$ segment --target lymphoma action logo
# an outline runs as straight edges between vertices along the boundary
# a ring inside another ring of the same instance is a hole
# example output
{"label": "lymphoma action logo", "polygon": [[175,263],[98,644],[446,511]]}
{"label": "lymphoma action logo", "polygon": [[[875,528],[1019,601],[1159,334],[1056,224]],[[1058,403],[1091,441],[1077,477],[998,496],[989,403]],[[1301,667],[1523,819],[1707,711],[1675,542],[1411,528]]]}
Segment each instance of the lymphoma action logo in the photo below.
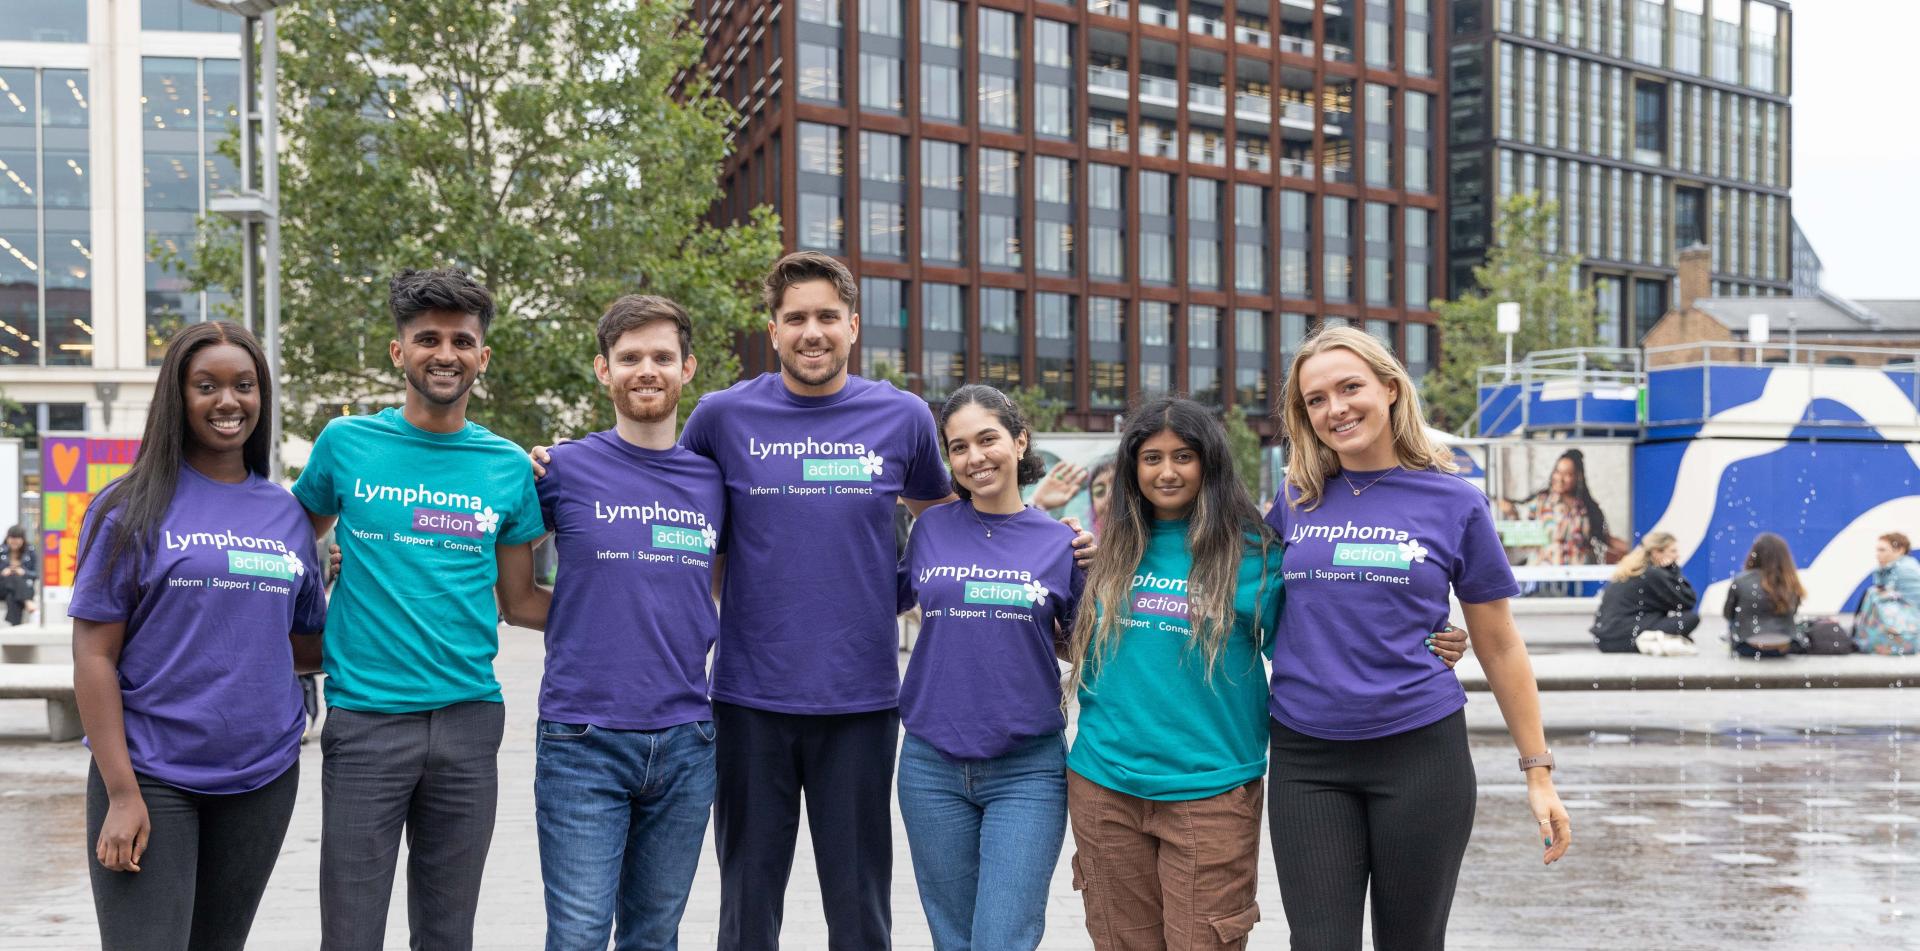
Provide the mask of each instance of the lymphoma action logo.
{"label": "lymphoma action logo", "polygon": [[449,535],[475,539],[496,533],[501,516],[479,496],[435,490],[420,484],[409,487],[365,483],[356,477],[353,498],[369,502],[388,502],[411,508],[410,530],[427,534]]}
{"label": "lymphoma action logo", "polygon": [[609,504],[594,500],[594,520],[612,524],[622,521],[637,521],[646,524],[650,538],[650,546],[657,550],[672,550],[703,554],[712,554],[717,543],[717,532],[704,515],[696,510],[671,507],[651,502],[643,505]]}
{"label": "lymphoma action logo", "polygon": [[1151,615],[1187,621],[1190,616],[1187,596],[1188,582],[1183,578],[1167,578],[1149,572],[1135,575],[1133,581],[1133,613],[1137,615]]}
{"label": "lymphoma action logo", "polygon": [[226,531],[177,534],[163,529],[163,543],[166,550],[183,552],[198,546],[216,547],[225,550],[229,574],[270,578],[290,582],[304,574],[305,564],[278,539],[239,535]]}
{"label": "lymphoma action logo", "polygon": [[750,456],[763,460],[776,457],[797,459],[801,464],[803,482],[871,482],[884,471],[885,458],[877,452],[869,452],[864,443],[823,441],[808,437],[801,440],[765,443],[750,435],[748,448]]}

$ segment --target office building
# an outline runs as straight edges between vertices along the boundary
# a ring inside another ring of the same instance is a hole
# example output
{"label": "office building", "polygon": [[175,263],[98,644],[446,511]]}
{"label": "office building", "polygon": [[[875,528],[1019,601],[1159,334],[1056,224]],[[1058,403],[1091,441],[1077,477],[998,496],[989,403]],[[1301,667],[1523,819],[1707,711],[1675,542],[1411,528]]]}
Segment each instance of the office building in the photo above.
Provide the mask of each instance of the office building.
{"label": "office building", "polygon": [[[1078,426],[1104,429],[1134,395],[1175,391],[1265,414],[1286,359],[1318,323],[1345,320],[1388,339],[1420,373],[1433,361],[1431,298],[1444,297],[1440,41],[1430,0],[1184,0],[1093,0],[1083,6],[1037,0],[795,0],[704,0],[695,11],[719,90],[741,112],[720,215],[731,221],[766,203],[781,212],[786,246],[824,250],[845,259],[862,281],[862,335],[854,365],[871,374],[884,362],[932,401],[966,380],[1043,388]],[[763,336],[745,345],[749,372],[774,365]]]}
{"label": "office building", "polygon": [[1785,3],[1774,0],[1457,0],[1449,5],[1448,266],[1454,288],[1470,287],[1472,267],[1484,261],[1498,203],[1512,194],[1535,192],[1561,209],[1551,248],[1576,256],[1603,314],[1603,342],[1633,346],[1669,308],[1679,251],[1700,243],[1711,249],[1711,295],[1722,296],[1786,295],[1792,277],[1790,132],[1791,16]]}
{"label": "office building", "polygon": [[139,3],[78,0],[0,0],[0,392],[22,407],[12,422],[24,431],[69,430],[138,433],[144,423],[156,366],[167,335],[183,323],[206,319],[218,302],[184,290],[184,281],[165,261],[192,255],[195,224],[209,197],[236,181],[235,167],[216,150],[237,122],[240,90],[239,20],[185,0],[143,0]]}

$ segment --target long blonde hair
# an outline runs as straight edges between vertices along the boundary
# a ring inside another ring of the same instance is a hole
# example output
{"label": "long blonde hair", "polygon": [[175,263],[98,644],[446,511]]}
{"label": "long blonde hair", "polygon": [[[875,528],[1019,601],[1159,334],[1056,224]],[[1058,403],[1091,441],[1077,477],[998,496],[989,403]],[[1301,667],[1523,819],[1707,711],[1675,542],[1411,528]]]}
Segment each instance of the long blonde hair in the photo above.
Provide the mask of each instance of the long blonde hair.
{"label": "long blonde hair", "polygon": [[1336,348],[1348,350],[1365,362],[1381,382],[1391,384],[1398,393],[1390,409],[1390,425],[1398,466],[1413,470],[1432,469],[1449,473],[1457,471],[1450,449],[1435,444],[1428,438],[1426,423],[1413,380],[1402,364],[1372,335],[1350,327],[1325,327],[1306,339],[1292,361],[1285,382],[1281,411],[1282,422],[1290,445],[1286,480],[1297,492],[1296,506],[1309,511],[1318,506],[1327,479],[1341,471],[1338,456],[1315,434],[1304,401],[1299,374],[1306,360]]}
{"label": "long blonde hair", "polygon": [[1621,559],[1611,579],[1614,582],[1622,582],[1644,574],[1650,563],[1651,554],[1677,543],[1676,537],[1670,533],[1662,531],[1655,531],[1647,534],[1637,546]]}
{"label": "long blonde hair", "polygon": [[[1130,611],[1134,579],[1145,553],[1155,516],[1139,483],[1137,459],[1143,444],[1162,431],[1170,431],[1199,455],[1203,480],[1190,515],[1186,542],[1191,558],[1187,590],[1190,648],[1200,656],[1209,683],[1234,628],[1238,575],[1249,545],[1259,548],[1264,565],[1275,539],[1237,475],[1223,426],[1203,407],[1187,399],[1162,396],[1129,414],[1116,458],[1108,511],[1066,652],[1072,668],[1063,690],[1063,706],[1072,701],[1091,677],[1091,668],[1111,655]],[[1255,600],[1254,630],[1264,629],[1263,611],[1270,579],[1263,571]]]}

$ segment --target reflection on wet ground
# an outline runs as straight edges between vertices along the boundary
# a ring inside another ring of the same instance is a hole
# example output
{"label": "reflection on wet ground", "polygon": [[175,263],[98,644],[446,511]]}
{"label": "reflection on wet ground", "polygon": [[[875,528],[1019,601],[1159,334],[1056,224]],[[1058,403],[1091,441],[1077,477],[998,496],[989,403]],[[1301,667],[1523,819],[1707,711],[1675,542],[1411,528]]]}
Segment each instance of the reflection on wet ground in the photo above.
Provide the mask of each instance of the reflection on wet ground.
{"label": "reflection on wet ground", "polygon": [[[1542,869],[1539,840],[1492,697],[1477,693],[1467,709],[1481,785],[1476,828],[1456,899],[1449,946],[1473,949],[1754,949],[1920,948],[1920,786],[1911,777],[1920,728],[1909,689],[1661,691],[1547,694],[1542,700],[1561,768],[1557,778],[1577,827],[1569,859]],[[10,950],[92,948],[97,942],[86,875],[82,820],[85,750],[35,738],[45,725],[39,705],[8,700],[0,706],[0,946]],[[502,751],[502,803],[483,895],[478,947],[523,949],[540,945],[543,919],[531,794],[533,696],[539,677],[539,641],[533,637],[506,637],[500,664],[511,724]],[[304,749],[302,786],[294,823],[249,947],[317,947],[318,750]],[[803,840],[787,901],[786,947],[827,947],[819,893]],[[896,820],[894,914],[897,947],[929,947],[901,829]],[[1046,948],[1088,949],[1082,910],[1062,861],[1051,890]],[[683,928],[683,947],[713,947],[717,915],[717,875],[709,842]],[[1287,935],[1269,855],[1263,855],[1262,921],[1250,947],[1284,948]],[[389,920],[389,946],[405,946],[403,884]]]}

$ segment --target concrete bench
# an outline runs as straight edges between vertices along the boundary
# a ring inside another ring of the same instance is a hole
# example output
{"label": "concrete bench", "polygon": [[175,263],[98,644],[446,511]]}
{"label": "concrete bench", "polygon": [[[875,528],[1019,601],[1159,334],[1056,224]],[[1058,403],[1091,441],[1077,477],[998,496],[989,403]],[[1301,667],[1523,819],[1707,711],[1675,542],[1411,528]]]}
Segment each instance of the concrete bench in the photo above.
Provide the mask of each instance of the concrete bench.
{"label": "concrete bench", "polygon": [[62,623],[57,625],[24,625],[12,627],[0,627],[0,663],[13,664],[34,663],[43,649],[61,648],[64,656],[70,649],[72,634],[70,624]]}
{"label": "concrete bench", "polygon": [[[1659,657],[1591,652],[1538,655],[1531,657],[1536,681],[1541,691],[1733,689],[1776,688],[1884,688],[1920,684],[1920,656],[1895,657],[1875,655],[1794,655],[1784,658],[1752,659],[1729,655],[1721,645],[1705,642],[1698,657]],[[1486,680],[1476,657],[1469,653],[1456,670],[1467,690],[1487,690]]]}
{"label": "concrete bench", "polygon": [[69,664],[0,664],[0,699],[40,699],[46,701],[49,737],[52,741],[63,742],[79,738],[83,734],[74,689],[74,667]]}

